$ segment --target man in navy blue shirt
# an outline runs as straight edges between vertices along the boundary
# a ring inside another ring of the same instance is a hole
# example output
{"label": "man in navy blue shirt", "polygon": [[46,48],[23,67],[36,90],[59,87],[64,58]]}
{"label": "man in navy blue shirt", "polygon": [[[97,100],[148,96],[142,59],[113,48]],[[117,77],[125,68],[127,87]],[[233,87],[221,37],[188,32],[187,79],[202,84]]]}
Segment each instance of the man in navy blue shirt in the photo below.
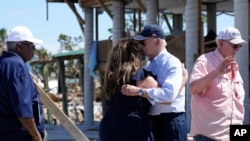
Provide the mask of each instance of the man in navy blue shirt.
{"label": "man in navy blue shirt", "polygon": [[43,113],[41,105],[41,101],[38,92],[30,75],[26,62],[32,59],[35,49],[35,44],[43,43],[41,40],[34,38],[31,32],[27,27],[21,26],[16,26],[10,30],[7,34],[6,38],[7,51],[3,51],[0,57],[0,118],[0,141],[42,141],[44,134],[44,124]]}

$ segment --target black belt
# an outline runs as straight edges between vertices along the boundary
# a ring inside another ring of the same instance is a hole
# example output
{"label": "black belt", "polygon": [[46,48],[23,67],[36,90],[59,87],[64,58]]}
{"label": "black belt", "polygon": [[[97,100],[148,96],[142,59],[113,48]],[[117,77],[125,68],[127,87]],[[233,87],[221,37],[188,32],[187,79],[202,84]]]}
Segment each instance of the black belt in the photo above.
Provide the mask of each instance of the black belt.
{"label": "black belt", "polygon": [[159,115],[151,115],[149,116],[152,121],[156,120],[169,119],[176,117],[185,113],[186,112],[172,112],[170,113],[162,113]]}

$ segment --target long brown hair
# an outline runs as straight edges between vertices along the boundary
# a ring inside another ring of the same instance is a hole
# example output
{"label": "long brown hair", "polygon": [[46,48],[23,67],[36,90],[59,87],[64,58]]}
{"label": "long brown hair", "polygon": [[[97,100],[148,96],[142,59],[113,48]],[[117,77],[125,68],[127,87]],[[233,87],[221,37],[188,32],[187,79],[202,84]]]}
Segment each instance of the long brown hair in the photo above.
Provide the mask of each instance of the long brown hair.
{"label": "long brown hair", "polygon": [[135,75],[135,74],[138,70],[140,66],[140,62],[137,57],[138,54],[141,53],[140,44],[136,41],[131,39],[125,38],[119,41],[112,49],[109,55],[107,64],[107,68],[105,72],[104,79],[104,87],[105,95],[107,99],[110,99],[117,89],[120,89],[123,84],[128,84],[130,81],[131,77]]}

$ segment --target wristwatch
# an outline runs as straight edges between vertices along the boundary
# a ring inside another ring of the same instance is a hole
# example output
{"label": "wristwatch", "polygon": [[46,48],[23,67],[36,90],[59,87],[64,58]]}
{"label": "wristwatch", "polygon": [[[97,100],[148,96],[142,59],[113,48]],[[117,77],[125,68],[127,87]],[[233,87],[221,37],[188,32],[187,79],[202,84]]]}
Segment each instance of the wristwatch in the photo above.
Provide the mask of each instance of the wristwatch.
{"label": "wristwatch", "polygon": [[140,88],[138,92],[139,96],[143,96],[144,92],[143,89]]}

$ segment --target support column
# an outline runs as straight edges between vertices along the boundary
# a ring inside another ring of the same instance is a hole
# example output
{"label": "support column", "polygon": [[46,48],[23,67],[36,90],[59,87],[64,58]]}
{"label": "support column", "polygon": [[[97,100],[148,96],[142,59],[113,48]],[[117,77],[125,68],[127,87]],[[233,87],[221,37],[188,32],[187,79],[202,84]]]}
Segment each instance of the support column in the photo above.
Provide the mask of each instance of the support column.
{"label": "support column", "polygon": [[217,33],[216,29],[216,25],[217,21],[215,20],[217,20],[216,11],[217,10],[216,7],[216,3],[210,3],[205,5],[207,5],[207,33],[211,30],[215,32],[213,33]]}
{"label": "support column", "polygon": [[[198,39],[199,39],[198,26],[199,28],[198,21],[198,4],[199,4],[197,0],[187,0],[186,5],[185,13],[187,18],[186,21],[186,35],[185,33],[186,39],[186,46],[185,50],[186,54],[186,66],[189,73],[191,73],[192,69],[192,67],[194,64],[194,55],[198,53],[199,44]],[[186,111],[188,126],[188,132],[190,131],[191,119],[190,101],[191,95],[189,91],[188,92],[189,86],[187,83],[186,88]]]}
{"label": "support column", "polygon": [[84,56],[84,95],[83,93],[84,99],[84,124],[88,126],[93,126],[93,107],[94,95],[93,89],[94,84],[93,83],[93,79],[90,74],[90,70],[88,66],[90,57],[90,53],[93,41],[93,31],[94,33],[93,26],[93,16],[94,18],[93,12],[93,8],[84,8],[84,15],[86,20],[85,23],[85,31],[84,35],[85,39]]}
{"label": "support column", "polygon": [[183,33],[183,14],[173,14],[173,28],[172,35],[174,36],[178,36]]}
{"label": "support column", "polygon": [[113,44],[114,44],[122,38],[125,37],[125,16],[124,9],[125,11],[124,2],[123,4],[122,0],[115,0],[117,1],[113,1]]}
{"label": "support column", "polygon": [[[245,99],[244,103],[245,107],[245,117],[244,124],[249,124],[250,122],[250,111],[249,88],[249,43],[247,44],[243,44],[245,45],[241,48],[236,57],[237,62],[239,63],[239,67],[241,75],[243,79],[245,91]],[[242,38],[246,41],[249,42],[249,21],[247,17],[249,17],[249,4],[248,0],[244,0],[238,1],[239,0],[234,0],[235,22],[235,26],[241,33]]]}
{"label": "support column", "polygon": [[146,24],[159,24],[157,23],[158,11],[158,0],[147,0],[146,2],[145,0],[146,10],[147,8],[146,17]]}

